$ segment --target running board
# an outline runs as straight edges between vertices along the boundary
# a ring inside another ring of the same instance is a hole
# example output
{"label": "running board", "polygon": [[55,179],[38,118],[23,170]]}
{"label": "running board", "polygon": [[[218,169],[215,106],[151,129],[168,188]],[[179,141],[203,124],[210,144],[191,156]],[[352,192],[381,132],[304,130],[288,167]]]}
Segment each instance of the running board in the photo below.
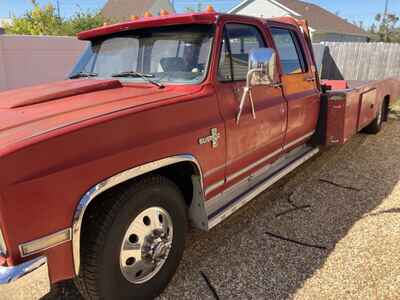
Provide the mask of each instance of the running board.
{"label": "running board", "polygon": [[269,187],[278,181],[286,175],[310,159],[314,156],[320,151],[318,147],[309,151],[302,156],[282,167],[278,170],[272,174],[263,181],[244,193],[239,196],[226,207],[222,210],[216,214],[211,215],[208,221],[208,229],[212,228],[224,220],[250,201],[267,189]]}

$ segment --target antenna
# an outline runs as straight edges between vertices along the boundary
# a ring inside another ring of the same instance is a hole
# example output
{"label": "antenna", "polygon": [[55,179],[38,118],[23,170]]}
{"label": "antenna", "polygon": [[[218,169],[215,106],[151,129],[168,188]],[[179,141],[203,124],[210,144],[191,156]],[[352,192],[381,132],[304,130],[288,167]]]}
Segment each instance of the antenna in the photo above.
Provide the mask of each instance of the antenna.
{"label": "antenna", "polygon": [[382,24],[386,25],[385,26],[385,42],[389,41],[388,40],[389,30],[387,20],[388,22],[388,14],[389,4],[389,0],[386,0],[385,3],[385,7],[384,14],[382,20]]}

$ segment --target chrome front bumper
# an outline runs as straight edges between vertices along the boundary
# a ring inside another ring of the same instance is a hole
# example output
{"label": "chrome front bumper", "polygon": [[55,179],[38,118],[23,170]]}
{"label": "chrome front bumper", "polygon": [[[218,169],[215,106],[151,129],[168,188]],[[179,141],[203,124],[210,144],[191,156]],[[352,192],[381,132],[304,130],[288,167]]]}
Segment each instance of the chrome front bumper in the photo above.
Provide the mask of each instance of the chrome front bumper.
{"label": "chrome front bumper", "polygon": [[[20,283],[24,283],[22,285],[26,285],[26,282],[32,283],[32,280],[38,280],[39,276],[43,281],[43,276],[46,276],[45,281],[46,279],[49,288],[50,284],[48,269],[47,258],[42,256],[23,263],[15,266],[5,267],[0,267],[0,292],[2,288],[3,289],[1,285],[7,285],[3,287],[10,291],[13,291],[20,288],[24,288]],[[42,296],[50,291],[46,290],[43,295],[39,295]],[[18,280],[22,278],[25,280]]]}

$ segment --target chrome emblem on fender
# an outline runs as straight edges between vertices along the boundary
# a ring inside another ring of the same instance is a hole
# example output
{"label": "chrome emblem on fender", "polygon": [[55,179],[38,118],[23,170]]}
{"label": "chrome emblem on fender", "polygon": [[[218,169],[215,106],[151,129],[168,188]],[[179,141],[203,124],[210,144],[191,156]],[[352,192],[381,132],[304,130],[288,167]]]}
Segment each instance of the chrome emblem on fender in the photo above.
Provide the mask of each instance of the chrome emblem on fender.
{"label": "chrome emblem on fender", "polygon": [[218,129],[217,128],[213,128],[210,130],[211,134],[212,135],[205,137],[201,138],[200,137],[198,141],[200,145],[205,145],[203,144],[211,143],[213,149],[214,148],[218,147],[218,141],[220,137],[220,133],[218,133]]}

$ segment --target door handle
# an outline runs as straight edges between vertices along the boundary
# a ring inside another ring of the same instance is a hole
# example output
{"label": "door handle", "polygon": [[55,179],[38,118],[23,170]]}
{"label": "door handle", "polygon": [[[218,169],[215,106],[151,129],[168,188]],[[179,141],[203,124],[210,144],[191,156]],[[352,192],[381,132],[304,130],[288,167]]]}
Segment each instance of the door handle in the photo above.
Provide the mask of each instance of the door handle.
{"label": "door handle", "polygon": [[305,81],[310,82],[314,82],[317,80],[313,77],[309,77],[311,78],[306,78]]}

